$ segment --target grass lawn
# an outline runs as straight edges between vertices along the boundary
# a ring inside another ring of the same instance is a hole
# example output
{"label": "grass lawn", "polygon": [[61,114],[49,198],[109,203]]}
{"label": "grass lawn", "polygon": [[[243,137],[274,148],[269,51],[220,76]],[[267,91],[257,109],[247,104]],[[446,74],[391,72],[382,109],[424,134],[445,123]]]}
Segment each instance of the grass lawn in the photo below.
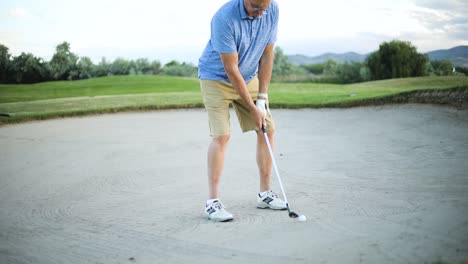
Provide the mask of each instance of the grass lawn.
{"label": "grass lawn", "polygon": [[364,101],[375,98],[381,98],[411,91],[445,89],[459,87],[468,88],[468,78],[464,77],[426,77],[408,78],[369,82],[347,85],[304,83],[293,84],[289,83],[285,84],[281,83],[276,83],[272,84],[270,90],[272,107],[283,107],[287,108],[306,107],[314,108],[319,107],[336,106],[345,105],[349,103]]}
{"label": "grass lawn", "polygon": [[198,79],[163,76],[142,76],[117,76],[89,79],[77,81],[63,81],[47,82],[28,85],[0,85],[0,103],[20,102],[61,98],[82,97],[89,97],[115,95],[158,93],[191,92],[199,92],[199,83]]}
{"label": "grass lawn", "polygon": [[[31,120],[35,120],[69,116],[126,111],[150,110],[155,109],[203,107],[198,79],[163,76],[113,76],[77,81],[64,81],[50,82],[28,85],[0,85],[0,113],[8,113],[10,117],[0,117],[0,124]],[[411,91],[431,90],[435,89],[440,90],[458,87],[464,89],[468,89],[468,77],[424,77],[386,80],[348,85],[322,84],[312,83],[273,83],[270,87],[270,103],[272,108],[327,107],[345,105],[375,98],[381,98]]]}

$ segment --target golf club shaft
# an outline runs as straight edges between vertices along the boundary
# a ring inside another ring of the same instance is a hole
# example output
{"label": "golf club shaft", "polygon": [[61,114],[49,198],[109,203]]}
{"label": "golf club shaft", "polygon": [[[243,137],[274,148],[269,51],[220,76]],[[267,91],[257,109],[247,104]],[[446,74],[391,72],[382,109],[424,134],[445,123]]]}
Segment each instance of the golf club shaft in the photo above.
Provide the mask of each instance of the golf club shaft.
{"label": "golf club shaft", "polygon": [[269,151],[274,169],[283,195],[286,205],[287,203],[288,210],[289,212],[289,207],[287,199],[282,182],[277,166],[272,148],[270,144],[269,138],[265,129],[263,128],[262,128],[267,146]]}

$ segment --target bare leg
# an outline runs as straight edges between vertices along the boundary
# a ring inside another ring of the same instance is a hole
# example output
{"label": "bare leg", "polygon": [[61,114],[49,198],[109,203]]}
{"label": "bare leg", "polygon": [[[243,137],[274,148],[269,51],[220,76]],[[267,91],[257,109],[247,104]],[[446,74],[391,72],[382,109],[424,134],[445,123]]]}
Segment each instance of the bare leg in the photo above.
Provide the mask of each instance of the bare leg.
{"label": "bare leg", "polygon": [[224,165],[224,163],[226,148],[228,144],[230,136],[228,134],[223,136],[217,136],[212,138],[212,141],[209,146],[208,153],[208,173],[209,195],[209,199],[218,198],[218,188]]}
{"label": "bare leg", "polygon": [[[263,132],[261,130],[257,131],[257,151],[256,158],[259,171],[260,179],[260,192],[266,191],[271,189],[270,181],[271,179],[271,175],[272,163],[271,159],[265,139]],[[267,131],[271,146],[274,147],[274,131]]]}

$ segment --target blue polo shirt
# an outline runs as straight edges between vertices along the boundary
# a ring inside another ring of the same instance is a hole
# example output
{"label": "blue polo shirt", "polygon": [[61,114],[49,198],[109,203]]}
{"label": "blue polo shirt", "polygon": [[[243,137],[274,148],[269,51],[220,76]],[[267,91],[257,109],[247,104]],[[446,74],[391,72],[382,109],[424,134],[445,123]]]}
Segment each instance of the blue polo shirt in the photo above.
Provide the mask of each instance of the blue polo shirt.
{"label": "blue polo shirt", "polygon": [[249,17],[244,8],[243,0],[231,0],[220,8],[215,14],[211,22],[211,34],[210,39],[201,56],[198,64],[199,70],[198,75],[199,79],[230,82],[226,73],[220,57],[220,53],[238,53],[239,70],[246,82],[254,78],[257,74],[259,61],[267,45],[275,43],[277,38],[279,12],[277,3],[273,0],[271,0],[269,7],[260,17]]}

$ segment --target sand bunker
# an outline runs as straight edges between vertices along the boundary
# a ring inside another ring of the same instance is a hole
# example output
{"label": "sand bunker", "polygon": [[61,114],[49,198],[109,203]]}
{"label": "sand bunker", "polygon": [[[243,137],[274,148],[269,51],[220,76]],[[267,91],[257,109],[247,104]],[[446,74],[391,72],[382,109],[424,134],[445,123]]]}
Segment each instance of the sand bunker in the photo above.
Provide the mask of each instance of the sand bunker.
{"label": "sand bunker", "polygon": [[[203,204],[207,194],[205,156],[209,141],[206,114],[203,110],[190,110],[119,114],[36,122],[0,127],[0,263],[291,263],[425,263],[441,259],[452,262],[468,258],[468,111],[425,105],[403,105],[346,109],[301,110],[273,110],[277,122],[276,147],[277,160],[292,209],[308,217],[308,222],[300,223],[288,218],[287,213],[255,209],[255,194],[259,186],[255,162],[255,133],[241,134],[235,121],[221,186],[221,199],[236,219],[231,223],[212,223],[202,218]],[[273,187],[279,191],[277,181],[273,177]]]}

